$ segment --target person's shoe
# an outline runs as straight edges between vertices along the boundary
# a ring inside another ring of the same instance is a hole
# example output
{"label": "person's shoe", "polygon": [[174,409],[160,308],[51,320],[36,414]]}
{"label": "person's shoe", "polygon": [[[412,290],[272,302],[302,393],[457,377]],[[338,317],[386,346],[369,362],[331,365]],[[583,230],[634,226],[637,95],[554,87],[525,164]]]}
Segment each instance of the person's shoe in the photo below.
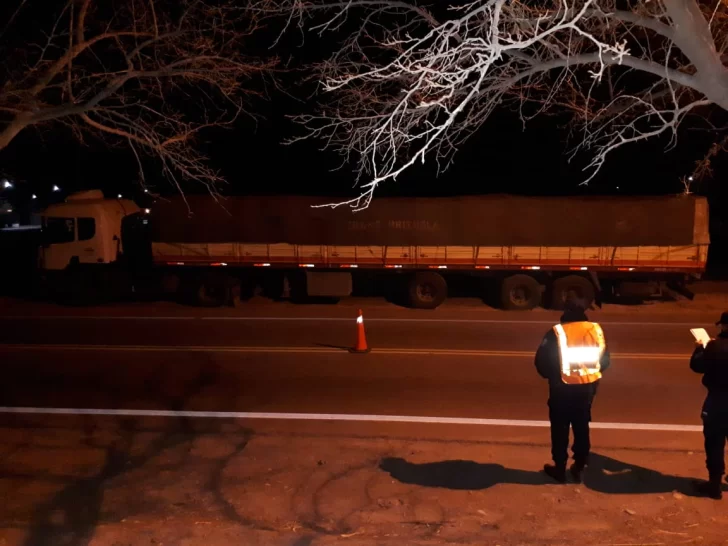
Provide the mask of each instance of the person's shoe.
{"label": "person's shoe", "polygon": [[575,462],[570,469],[570,473],[575,483],[580,484],[582,483],[582,477],[585,466],[581,465],[577,465]]}
{"label": "person's shoe", "polygon": [[696,492],[701,496],[707,497],[716,500],[722,500],[722,487],[719,479],[712,479],[708,481],[696,482],[694,484]]}
{"label": "person's shoe", "polygon": [[565,466],[558,466],[549,464],[545,464],[543,469],[544,473],[559,483],[566,483],[566,471]]}

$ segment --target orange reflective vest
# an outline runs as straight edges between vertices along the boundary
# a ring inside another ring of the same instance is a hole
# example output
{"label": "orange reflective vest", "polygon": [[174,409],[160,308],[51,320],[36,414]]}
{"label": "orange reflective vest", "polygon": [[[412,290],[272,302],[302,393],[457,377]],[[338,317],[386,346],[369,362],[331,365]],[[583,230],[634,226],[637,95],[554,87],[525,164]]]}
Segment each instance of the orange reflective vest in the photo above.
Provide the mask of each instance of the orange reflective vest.
{"label": "orange reflective vest", "polygon": [[601,326],[597,323],[583,321],[556,325],[554,327],[559,347],[561,377],[563,382],[567,384],[588,384],[599,380],[602,376],[600,370],[600,361],[606,348],[605,338]]}

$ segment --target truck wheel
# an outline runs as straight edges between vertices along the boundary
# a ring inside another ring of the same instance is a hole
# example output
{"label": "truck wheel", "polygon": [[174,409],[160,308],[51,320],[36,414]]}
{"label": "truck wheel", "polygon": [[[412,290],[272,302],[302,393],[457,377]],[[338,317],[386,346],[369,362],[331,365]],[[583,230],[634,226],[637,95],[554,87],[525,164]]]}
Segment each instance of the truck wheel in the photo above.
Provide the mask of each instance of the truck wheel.
{"label": "truck wheel", "polygon": [[444,278],[438,273],[425,272],[415,273],[411,280],[408,288],[409,302],[412,307],[422,309],[434,309],[443,303],[447,296],[447,284]]}
{"label": "truck wheel", "polygon": [[211,275],[204,278],[199,285],[196,296],[196,304],[202,307],[222,307],[228,303],[230,294],[230,288],[226,278],[222,276]]}
{"label": "truck wheel", "polygon": [[591,281],[581,276],[575,275],[571,275],[557,279],[553,283],[551,293],[551,308],[557,310],[563,310],[566,300],[574,298],[582,303],[585,309],[590,308],[595,299],[595,288]]}
{"label": "truck wheel", "polygon": [[535,308],[541,304],[541,297],[542,293],[540,283],[534,278],[528,275],[518,274],[507,278],[502,281],[501,288],[501,304],[503,309],[508,310],[530,310]]}

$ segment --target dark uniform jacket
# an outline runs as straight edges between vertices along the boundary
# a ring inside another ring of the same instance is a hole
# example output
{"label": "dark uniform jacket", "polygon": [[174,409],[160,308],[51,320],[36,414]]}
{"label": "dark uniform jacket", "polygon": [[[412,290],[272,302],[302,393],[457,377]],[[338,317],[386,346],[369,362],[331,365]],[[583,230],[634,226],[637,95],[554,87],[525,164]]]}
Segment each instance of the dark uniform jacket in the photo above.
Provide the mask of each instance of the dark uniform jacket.
{"label": "dark uniform jacket", "polygon": [[[590,402],[593,398],[597,391],[599,381],[590,384],[578,385],[569,385],[562,382],[559,348],[556,334],[552,328],[545,335],[536,353],[535,362],[536,369],[541,376],[549,381],[550,400],[563,399]],[[586,314],[582,312],[573,312],[564,314],[561,318],[561,323],[588,321]],[[610,367],[610,354],[607,348],[603,353],[600,363],[600,368],[602,372]]]}
{"label": "dark uniform jacket", "polygon": [[722,332],[717,339],[710,341],[705,348],[698,346],[691,357],[690,366],[694,372],[703,374],[702,383],[709,391],[702,411],[711,414],[717,413],[728,417],[728,333]]}

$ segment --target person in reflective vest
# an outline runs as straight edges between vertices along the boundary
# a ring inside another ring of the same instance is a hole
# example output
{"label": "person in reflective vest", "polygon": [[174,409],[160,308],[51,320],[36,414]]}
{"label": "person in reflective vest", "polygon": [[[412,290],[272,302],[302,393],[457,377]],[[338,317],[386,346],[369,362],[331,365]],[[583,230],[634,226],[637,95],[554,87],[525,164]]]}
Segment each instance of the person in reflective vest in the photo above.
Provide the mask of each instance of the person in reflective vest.
{"label": "person in reflective vest", "polygon": [[704,444],[709,481],[696,484],[699,494],[718,500],[722,499],[722,488],[721,479],[725,472],[725,444],[728,437],[728,312],[724,312],[716,324],[721,329],[716,339],[710,340],[704,349],[700,343],[695,349],[689,365],[693,371],[703,375],[702,382],[708,392],[702,408]]}
{"label": "person in reflective vest", "polygon": [[569,301],[559,323],[546,333],[536,353],[535,362],[538,373],[549,382],[549,412],[553,464],[544,465],[544,472],[560,483],[565,483],[570,428],[574,431],[574,443],[572,448],[574,461],[570,471],[574,480],[580,484],[583,471],[587,464],[590,450],[590,434],[591,408],[603,373],[610,365],[610,356],[601,326],[597,323],[590,322],[582,306],[575,302]]}

